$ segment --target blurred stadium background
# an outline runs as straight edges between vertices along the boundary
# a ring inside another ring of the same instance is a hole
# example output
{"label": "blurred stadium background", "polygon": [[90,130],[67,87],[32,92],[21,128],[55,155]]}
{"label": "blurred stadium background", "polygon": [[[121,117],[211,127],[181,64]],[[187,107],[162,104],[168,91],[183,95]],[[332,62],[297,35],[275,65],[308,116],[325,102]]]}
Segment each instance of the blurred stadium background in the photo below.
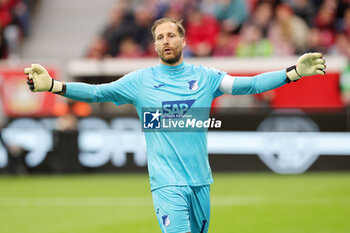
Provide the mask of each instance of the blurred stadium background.
{"label": "blurred stadium background", "polygon": [[254,75],[262,72],[283,69],[296,63],[298,56],[306,52],[317,51],[324,53],[327,61],[327,74],[323,77],[311,77],[263,94],[247,96],[222,96],[214,102],[212,116],[223,121],[222,129],[209,132],[209,155],[215,181],[212,187],[212,217],[210,232],[323,233],[348,233],[350,229],[350,137],[349,133],[350,85],[350,2],[346,0],[190,0],[102,0],[0,0],[0,233],[117,232],[159,232],[152,205],[147,175],[145,143],[135,111],[132,106],[115,107],[112,103],[88,104],[69,100],[47,93],[33,94],[27,88],[23,68],[35,62],[45,65],[54,78],[66,81],[77,81],[96,84],[113,81],[136,69],[157,64],[158,60],[154,51],[150,28],[154,20],[165,16],[183,20],[187,33],[187,46],[184,52],[186,62],[209,66],[226,71],[232,75]]}

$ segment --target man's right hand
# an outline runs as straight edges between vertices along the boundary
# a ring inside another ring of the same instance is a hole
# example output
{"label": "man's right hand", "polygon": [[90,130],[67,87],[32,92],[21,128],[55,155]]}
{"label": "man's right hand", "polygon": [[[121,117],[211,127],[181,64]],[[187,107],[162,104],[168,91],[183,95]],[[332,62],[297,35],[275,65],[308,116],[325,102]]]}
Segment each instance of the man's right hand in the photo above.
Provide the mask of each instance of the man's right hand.
{"label": "man's right hand", "polygon": [[24,73],[27,75],[27,83],[31,91],[36,92],[50,91],[50,92],[58,94],[62,92],[63,88],[63,83],[53,79],[52,79],[46,69],[42,66],[38,64],[32,64],[31,67],[27,68],[24,69]]}

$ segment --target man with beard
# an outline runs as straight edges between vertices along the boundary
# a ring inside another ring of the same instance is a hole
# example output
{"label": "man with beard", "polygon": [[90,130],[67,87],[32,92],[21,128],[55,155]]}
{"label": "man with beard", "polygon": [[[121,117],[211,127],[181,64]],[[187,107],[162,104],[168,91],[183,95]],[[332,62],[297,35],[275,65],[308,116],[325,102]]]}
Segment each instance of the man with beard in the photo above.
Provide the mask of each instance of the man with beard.
{"label": "man with beard", "polygon": [[[210,68],[188,64],[183,61],[183,49],[186,45],[184,29],[180,22],[167,18],[156,20],[152,28],[155,49],[160,58],[160,65],[135,71],[114,82],[100,85],[93,85],[69,82],[65,83],[53,80],[42,66],[35,64],[24,70],[28,77],[28,85],[33,92],[48,91],[59,94],[71,99],[88,102],[103,102],[110,101],[118,105],[130,103],[135,106],[140,118],[144,117],[144,108],[160,108],[164,111],[172,108],[177,109],[203,108],[210,109],[213,100],[224,93],[238,95],[259,93],[276,88],[306,76],[325,73],[325,61],[320,53],[312,53],[306,54],[299,58],[297,65],[280,71],[270,72],[251,77],[233,77],[224,72]],[[208,232],[210,213],[210,185],[213,181],[208,159],[206,130],[201,131],[171,132],[165,130],[145,131],[147,145],[148,167],[152,194],[155,210],[159,224],[163,232],[187,232],[198,233]],[[161,112],[152,112],[152,121],[159,119]]]}

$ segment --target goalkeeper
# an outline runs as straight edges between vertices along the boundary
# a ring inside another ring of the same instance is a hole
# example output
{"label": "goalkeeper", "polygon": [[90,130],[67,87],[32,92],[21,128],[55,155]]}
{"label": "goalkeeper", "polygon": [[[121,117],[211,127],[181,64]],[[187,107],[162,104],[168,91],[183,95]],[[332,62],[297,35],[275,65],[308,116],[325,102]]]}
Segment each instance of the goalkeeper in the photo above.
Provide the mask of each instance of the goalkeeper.
{"label": "goalkeeper", "polygon": [[[138,70],[128,74],[116,81],[107,84],[95,85],[70,82],[65,83],[53,80],[43,66],[33,64],[23,72],[28,75],[28,84],[31,91],[38,92],[49,91],[75,100],[89,102],[103,102],[110,101],[118,105],[130,103],[136,107],[139,117],[142,117],[142,108],[158,107],[166,104],[188,104],[188,108],[210,108],[213,100],[223,94],[242,95],[259,93],[273,89],[298,80],[303,77],[319,74],[325,75],[325,61],[320,53],[307,53],[300,57],[296,65],[283,70],[265,73],[250,77],[233,77],[224,72],[210,68],[188,64],[183,61],[183,49],[186,45],[185,31],[180,22],[167,18],[163,18],[154,22],[152,29],[155,49],[160,59],[160,64],[153,67]],[[208,160],[206,132],[159,132],[145,132],[148,160],[148,168],[153,201],[156,214],[162,232],[191,233],[203,233],[208,232],[210,216],[210,185],[213,181],[211,171]]]}

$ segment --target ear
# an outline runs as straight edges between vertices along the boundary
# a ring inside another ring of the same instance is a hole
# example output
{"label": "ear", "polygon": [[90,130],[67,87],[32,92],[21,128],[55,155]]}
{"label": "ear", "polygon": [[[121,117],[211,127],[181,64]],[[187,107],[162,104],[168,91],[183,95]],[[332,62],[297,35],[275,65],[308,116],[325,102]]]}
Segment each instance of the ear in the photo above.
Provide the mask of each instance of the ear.
{"label": "ear", "polygon": [[186,42],[185,38],[182,38],[182,47],[183,49],[186,45]]}
{"label": "ear", "polygon": [[158,52],[155,41],[154,43],[154,48],[156,52]]}

